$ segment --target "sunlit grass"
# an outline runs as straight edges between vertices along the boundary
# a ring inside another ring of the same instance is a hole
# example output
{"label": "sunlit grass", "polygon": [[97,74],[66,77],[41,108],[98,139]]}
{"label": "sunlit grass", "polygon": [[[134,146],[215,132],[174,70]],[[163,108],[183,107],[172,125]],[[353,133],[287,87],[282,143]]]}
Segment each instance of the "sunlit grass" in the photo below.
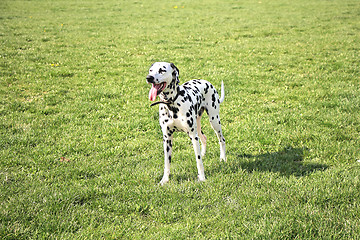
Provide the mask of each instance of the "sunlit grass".
{"label": "sunlit grass", "polygon": [[[0,239],[117,239],[121,238],[176,239],[192,238],[196,239],[227,238],[254,239],[356,239],[360,233],[359,208],[360,111],[359,78],[359,1],[222,1],[46,1],[2,1],[0,5]],[[167,186],[158,187],[163,169],[162,135],[159,127],[156,107],[150,108],[147,96],[149,89],[145,79],[149,66],[156,61],[174,62],[180,70],[180,82],[195,78],[205,78],[219,88],[222,80],[225,84],[226,98],[221,107],[221,119],[227,143],[227,163],[220,163],[217,138],[204,117],[202,125],[208,138],[208,150],[204,162],[207,182],[198,184],[193,148],[186,134],[175,134],[171,181]]]}

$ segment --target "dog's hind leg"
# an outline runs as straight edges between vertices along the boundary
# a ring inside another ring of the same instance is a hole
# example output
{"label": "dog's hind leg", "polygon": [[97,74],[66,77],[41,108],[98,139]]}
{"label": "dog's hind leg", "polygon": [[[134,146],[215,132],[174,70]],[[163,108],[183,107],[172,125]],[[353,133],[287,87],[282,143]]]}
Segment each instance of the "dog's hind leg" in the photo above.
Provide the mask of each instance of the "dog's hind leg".
{"label": "dog's hind leg", "polygon": [[201,157],[204,158],[206,151],[206,141],[207,139],[203,132],[202,133],[201,126],[201,116],[198,116],[197,119],[197,131],[199,138],[200,136],[201,146]]}
{"label": "dog's hind leg", "polygon": [[226,161],[226,154],[225,139],[223,135],[220,120],[219,114],[218,110],[216,114],[215,110],[213,114],[209,111],[209,117],[210,123],[218,138],[220,147],[220,160]]}

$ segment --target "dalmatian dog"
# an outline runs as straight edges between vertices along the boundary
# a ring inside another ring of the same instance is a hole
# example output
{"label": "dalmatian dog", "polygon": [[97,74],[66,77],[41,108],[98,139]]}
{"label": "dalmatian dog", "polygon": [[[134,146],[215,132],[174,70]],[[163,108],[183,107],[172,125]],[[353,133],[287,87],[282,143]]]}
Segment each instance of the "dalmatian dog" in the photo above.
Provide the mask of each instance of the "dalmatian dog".
{"label": "dalmatian dog", "polygon": [[[164,159],[164,174],[160,184],[163,185],[169,181],[171,156],[172,152],[173,138],[174,131],[183,131],[187,133],[192,142],[195,154],[197,165],[199,181],[205,181],[204,167],[202,160],[206,151],[206,137],[201,130],[201,118],[204,111],[208,114],[210,123],[218,138],[220,146],[220,160],[226,161],[225,148],[225,139],[223,135],[219,115],[220,105],[224,100],[225,95],[223,81],[221,85],[221,95],[220,99],[218,93],[210,82],[198,79],[192,80],[180,85],[178,68],[172,63],[160,62],[156,62],[150,68],[145,81],[152,86],[149,92],[149,100],[154,101],[158,95],[161,100],[150,105],[153,106],[159,104],[159,121],[163,135]],[[199,141],[201,141],[201,150]]]}

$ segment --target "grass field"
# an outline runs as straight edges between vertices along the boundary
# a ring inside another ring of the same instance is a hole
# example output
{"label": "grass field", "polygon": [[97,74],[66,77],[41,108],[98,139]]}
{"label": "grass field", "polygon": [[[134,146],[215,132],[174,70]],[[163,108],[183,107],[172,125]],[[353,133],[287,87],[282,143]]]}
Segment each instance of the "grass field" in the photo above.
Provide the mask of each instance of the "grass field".
{"label": "grass field", "polygon": [[[0,8],[0,239],[7,239],[250,239],[360,239],[360,233],[360,71],[360,2],[356,0],[295,0],[269,0],[131,1],[113,0],[55,1],[37,0],[21,1],[1,0]],[[149,86],[144,82],[149,66],[156,61],[173,62],[180,70],[180,82],[200,77],[209,80],[219,89],[222,80],[225,84],[226,98],[221,107],[222,124],[227,143],[227,163],[220,162],[217,139],[205,117],[202,124],[208,139],[208,150],[204,161],[206,182],[199,184],[193,148],[186,134],[178,133],[175,137],[170,183],[163,187],[158,185],[163,173],[162,135],[159,127],[157,107],[149,107]]]}

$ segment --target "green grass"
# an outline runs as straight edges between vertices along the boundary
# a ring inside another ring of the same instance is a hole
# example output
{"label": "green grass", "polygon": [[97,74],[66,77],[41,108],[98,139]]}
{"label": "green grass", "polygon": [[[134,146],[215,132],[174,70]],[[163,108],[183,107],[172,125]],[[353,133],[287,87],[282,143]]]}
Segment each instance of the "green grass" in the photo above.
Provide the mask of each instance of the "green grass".
{"label": "green grass", "polygon": [[[135,1],[47,1],[43,0],[25,1],[2,0],[0,7],[0,239],[186,239],[358,239],[360,235],[360,137],[360,89],[359,85],[360,5],[358,0],[306,1],[267,0]],[[219,88],[223,79],[227,98],[221,107],[222,124],[227,143],[228,163],[220,163],[217,140],[205,117],[202,124],[208,139],[208,150],[204,162],[207,181],[199,184],[193,150],[185,133],[175,135],[171,181],[164,187],[158,186],[163,170],[162,135],[158,124],[157,107],[149,108],[148,87],[145,80],[149,66],[156,61],[172,61],[180,69],[180,82],[195,78],[205,78]]]}

